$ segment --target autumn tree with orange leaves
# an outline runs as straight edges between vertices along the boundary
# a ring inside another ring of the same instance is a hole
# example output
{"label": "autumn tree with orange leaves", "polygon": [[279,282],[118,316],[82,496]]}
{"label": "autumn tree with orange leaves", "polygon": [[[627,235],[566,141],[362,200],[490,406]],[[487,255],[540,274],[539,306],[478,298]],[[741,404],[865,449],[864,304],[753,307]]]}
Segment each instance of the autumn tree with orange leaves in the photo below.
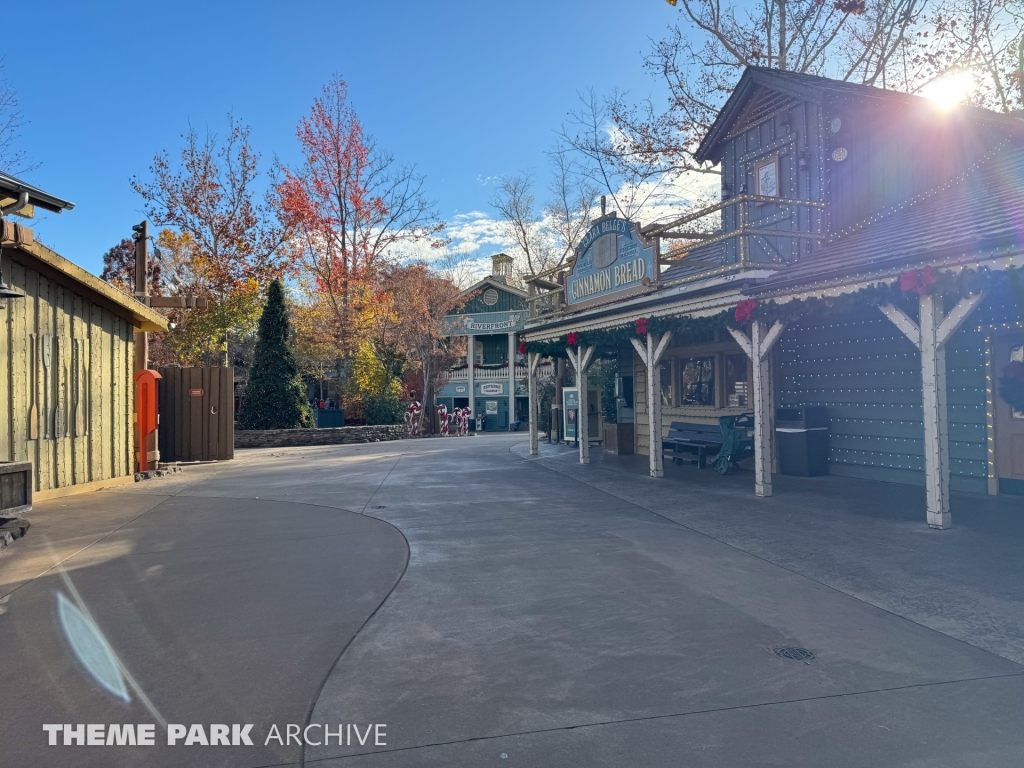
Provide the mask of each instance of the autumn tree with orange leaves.
{"label": "autumn tree with orange leaves", "polygon": [[252,336],[265,288],[286,271],[288,253],[284,247],[289,233],[279,217],[273,179],[260,202],[260,155],[251,147],[249,127],[229,115],[229,131],[222,141],[209,132],[202,138],[193,128],[183,135],[184,145],[176,165],[165,150],[154,157],[148,181],[133,177],[130,185],[143,199],[147,216],[155,224],[168,227],[178,236],[178,243],[189,252],[182,257],[188,265],[189,293],[209,298],[209,309],[186,312],[175,334],[185,334],[189,323],[205,329],[204,334],[214,336],[198,346],[212,351],[204,356],[209,364],[215,355],[224,366],[230,364],[229,339]]}
{"label": "autumn tree with orange leaves", "polygon": [[[445,337],[442,319],[461,303],[461,290],[451,279],[420,262],[389,268],[381,281],[381,303],[374,305],[374,344],[392,348],[405,356],[413,369],[418,369],[423,403],[433,403],[440,375],[457,362],[465,353],[465,337]],[[421,420],[426,416],[429,409],[424,409]]]}
{"label": "autumn tree with orange leaves", "polygon": [[423,178],[412,165],[402,165],[365,133],[361,122],[348,101],[347,85],[340,77],[334,77],[315,100],[309,115],[301,119],[296,132],[305,161],[298,167],[281,166],[282,180],[278,189],[283,219],[293,234],[291,242],[295,263],[314,280],[316,289],[330,310],[332,330],[340,357],[347,358],[356,347],[367,305],[378,288],[375,282],[383,269],[400,258],[402,249],[421,242],[441,247],[444,224],[440,221],[433,202],[426,198]]}

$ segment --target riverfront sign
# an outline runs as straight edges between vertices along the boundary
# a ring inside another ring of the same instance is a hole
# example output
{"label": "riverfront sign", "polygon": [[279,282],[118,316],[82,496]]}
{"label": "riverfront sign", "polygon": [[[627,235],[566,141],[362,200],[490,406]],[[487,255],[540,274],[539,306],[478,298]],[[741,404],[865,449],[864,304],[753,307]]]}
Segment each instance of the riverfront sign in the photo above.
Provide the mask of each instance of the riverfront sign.
{"label": "riverfront sign", "polygon": [[454,314],[445,316],[442,322],[444,336],[459,336],[519,331],[523,329],[527,315],[526,311],[506,311],[501,312]]}
{"label": "riverfront sign", "polygon": [[658,242],[641,236],[639,224],[611,215],[597,221],[582,239],[578,248],[573,268],[566,280],[566,299],[568,305],[584,306],[606,302],[644,291],[648,285],[658,280]]}

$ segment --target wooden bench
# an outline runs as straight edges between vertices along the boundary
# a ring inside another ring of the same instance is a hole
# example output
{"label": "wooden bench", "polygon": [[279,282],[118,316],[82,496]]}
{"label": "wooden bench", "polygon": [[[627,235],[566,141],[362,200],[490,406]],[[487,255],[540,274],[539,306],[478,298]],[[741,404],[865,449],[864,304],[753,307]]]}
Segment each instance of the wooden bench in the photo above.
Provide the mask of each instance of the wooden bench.
{"label": "wooden bench", "polygon": [[718,454],[724,441],[720,425],[682,422],[672,422],[668,436],[663,441],[663,456],[670,458],[677,464],[685,459],[697,464],[700,469],[706,465],[706,458]]}

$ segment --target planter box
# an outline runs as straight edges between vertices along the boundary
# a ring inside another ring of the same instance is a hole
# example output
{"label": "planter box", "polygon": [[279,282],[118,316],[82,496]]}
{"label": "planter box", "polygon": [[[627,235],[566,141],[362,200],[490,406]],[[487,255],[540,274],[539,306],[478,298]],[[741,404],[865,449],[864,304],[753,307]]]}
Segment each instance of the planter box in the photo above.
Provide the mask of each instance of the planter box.
{"label": "planter box", "polygon": [[28,462],[0,462],[0,516],[13,517],[32,510],[33,485],[32,464]]}

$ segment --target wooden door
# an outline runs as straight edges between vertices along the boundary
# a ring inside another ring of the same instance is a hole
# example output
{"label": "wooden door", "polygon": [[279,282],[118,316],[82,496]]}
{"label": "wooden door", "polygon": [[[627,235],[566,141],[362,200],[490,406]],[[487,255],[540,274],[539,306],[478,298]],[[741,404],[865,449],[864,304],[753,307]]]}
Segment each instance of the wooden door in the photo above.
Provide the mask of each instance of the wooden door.
{"label": "wooden door", "polygon": [[[999,480],[999,492],[1016,495],[1024,495],[1024,412],[1016,411],[998,395],[995,399],[995,427],[996,473]],[[1001,372],[1010,361],[1024,362],[1024,337],[1000,340],[994,345],[994,372],[997,387]]]}

